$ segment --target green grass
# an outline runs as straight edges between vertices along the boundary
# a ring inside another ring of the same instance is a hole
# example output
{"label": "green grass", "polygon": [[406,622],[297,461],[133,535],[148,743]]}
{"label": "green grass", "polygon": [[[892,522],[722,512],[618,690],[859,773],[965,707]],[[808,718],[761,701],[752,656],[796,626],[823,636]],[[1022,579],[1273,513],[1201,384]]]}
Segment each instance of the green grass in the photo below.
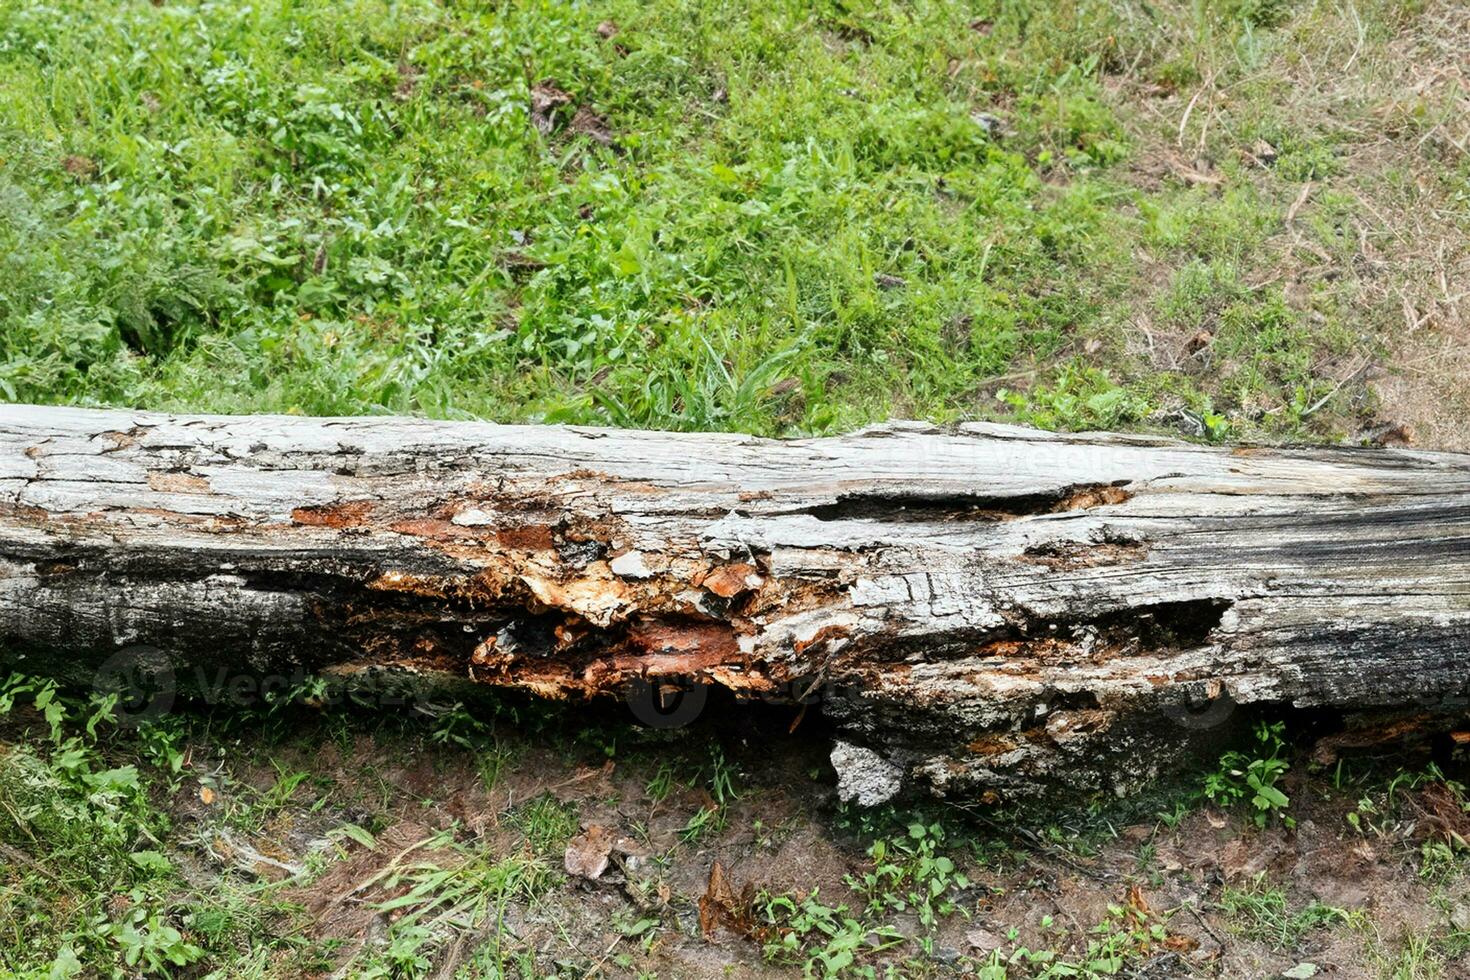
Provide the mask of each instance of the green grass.
{"label": "green grass", "polygon": [[[835,431],[890,416],[1013,418],[1049,426],[1177,426],[1198,434],[1343,434],[1370,408],[1355,385],[1326,402],[1358,353],[1374,356],[1400,321],[1398,302],[1379,301],[1351,262],[1365,191],[1391,212],[1388,194],[1416,193],[1412,171],[1438,144],[1420,139],[1447,107],[1426,94],[1394,133],[1400,155],[1366,170],[1348,165],[1375,107],[1301,90],[1299,71],[1363,30],[1354,80],[1379,82],[1388,42],[1414,15],[1386,1],[1343,10],[1263,0],[1152,4],[836,0],[714,5],[676,0],[574,3],[268,2],[253,4],[60,1],[0,8],[0,394],[18,400],[223,411],[378,412],[782,433]],[[1271,166],[1251,166],[1240,152],[1264,139],[1275,149]],[[1309,180],[1313,191],[1289,228],[1284,217]],[[1181,353],[1200,330],[1214,337],[1202,355]],[[1447,228],[1464,219],[1464,199],[1445,203]],[[1388,229],[1372,229],[1381,251],[1394,243]],[[1203,166],[1211,184],[1179,178]]]}
{"label": "green grass", "polygon": [[[44,712],[51,737],[33,728],[30,739],[0,743],[0,868],[0,962],[15,976],[74,976],[85,963],[93,968],[157,974],[194,963],[207,953],[177,927],[190,913],[179,886],[181,872],[159,844],[173,830],[167,813],[153,803],[152,793],[165,791],[170,777],[136,758],[123,762],[100,741],[97,730],[107,712],[104,706],[62,701],[53,685],[12,677],[0,684],[0,714],[8,714],[18,700]],[[203,929],[228,943],[241,918],[270,915],[269,901],[245,907],[233,893],[223,890]]]}
{"label": "green grass", "polygon": [[1299,908],[1292,908],[1284,890],[1267,884],[1263,874],[1242,885],[1225,887],[1220,900],[1220,907],[1240,935],[1263,942],[1275,949],[1292,949],[1313,929],[1348,921],[1351,915],[1347,911],[1314,901]]}
{"label": "green grass", "polygon": [[[409,757],[425,752],[455,753],[494,745],[489,730],[472,744],[439,749],[434,724],[403,719],[355,727],[347,710],[332,709],[319,718],[302,712],[276,730],[280,707],[169,715],[132,730],[113,725],[110,701],[60,690],[51,682],[13,673],[0,679],[0,973],[7,977],[138,976],[276,977],[341,966],[353,977],[418,977],[455,942],[473,947],[464,976],[511,976],[522,944],[504,933],[503,914],[510,903],[535,904],[560,880],[560,851],[576,828],[575,809],[544,795],[506,814],[511,836],[496,841],[455,828],[417,831],[421,839],[395,851],[369,828],[393,822],[387,806],[364,795],[368,773],[352,776],[348,788],[282,759],[314,758],[324,733],[343,726]],[[366,943],[317,933],[298,892],[363,848],[379,853],[378,871],[364,871],[333,906],[364,903],[383,916],[385,932]]]}
{"label": "green grass", "polygon": [[544,794],[523,805],[510,815],[510,823],[524,834],[528,844],[535,853],[546,855],[560,855],[579,827],[575,807]]}

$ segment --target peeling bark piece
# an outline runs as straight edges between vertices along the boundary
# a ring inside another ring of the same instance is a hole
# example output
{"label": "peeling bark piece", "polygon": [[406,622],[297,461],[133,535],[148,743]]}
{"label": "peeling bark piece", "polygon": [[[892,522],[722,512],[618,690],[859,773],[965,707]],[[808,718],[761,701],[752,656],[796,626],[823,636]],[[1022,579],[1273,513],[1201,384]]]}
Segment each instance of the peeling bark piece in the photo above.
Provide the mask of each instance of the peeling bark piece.
{"label": "peeling bark piece", "polygon": [[612,559],[609,566],[613,573],[623,578],[638,579],[645,579],[653,577],[654,573],[647,565],[642,554],[637,551],[629,551]]}
{"label": "peeling bark piece", "polygon": [[703,578],[699,585],[721,598],[730,599],[742,593],[759,588],[765,582],[754,566],[746,563],[735,563],[721,566]]}
{"label": "peeling bark piece", "polygon": [[895,423],[838,438],[800,440],[377,418],[213,417],[7,405],[0,408],[0,645],[85,669],[138,644],[161,650],[174,664],[259,671],[406,672],[572,699],[713,684],[768,702],[817,705],[836,725],[844,793],[877,800],[899,772],[905,785],[964,800],[1130,791],[1181,760],[1240,704],[1289,704],[1380,717],[1463,717],[1470,680],[1470,457],[1402,449],[1216,448],[1145,436],[1045,433],[1004,425]]}

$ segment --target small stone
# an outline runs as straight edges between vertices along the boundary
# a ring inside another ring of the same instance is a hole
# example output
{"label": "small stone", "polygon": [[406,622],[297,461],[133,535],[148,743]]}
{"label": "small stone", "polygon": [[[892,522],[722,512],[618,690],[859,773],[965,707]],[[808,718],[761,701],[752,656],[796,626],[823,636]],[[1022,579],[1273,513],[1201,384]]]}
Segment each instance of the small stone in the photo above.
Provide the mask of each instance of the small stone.
{"label": "small stone", "polygon": [[959,950],[952,947],[944,946],[936,946],[931,957],[936,961],[946,965],[953,965],[959,961],[961,954]]}
{"label": "small stone", "polygon": [[971,119],[984,131],[987,136],[996,137],[1001,134],[1003,127],[1002,119],[984,111],[978,111],[971,114]]}
{"label": "small stone", "polygon": [[829,758],[838,776],[838,795],[843,802],[855,802],[861,806],[876,806],[894,797],[902,787],[903,770],[873,750],[842,741],[836,741]]}
{"label": "small stone", "polygon": [[1463,903],[1456,903],[1451,910],[1449,920],[1456,930],[1463,932],[1470,931],[1470,905]]}

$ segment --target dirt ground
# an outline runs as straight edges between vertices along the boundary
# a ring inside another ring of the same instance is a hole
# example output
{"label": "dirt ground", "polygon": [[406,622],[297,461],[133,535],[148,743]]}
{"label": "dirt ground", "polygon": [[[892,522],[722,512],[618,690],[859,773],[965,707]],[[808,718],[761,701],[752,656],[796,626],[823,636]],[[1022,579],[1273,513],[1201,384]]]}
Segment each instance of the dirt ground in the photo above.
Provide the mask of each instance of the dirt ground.
{"label": "dirt ground", "polygon": [[[1014,959],[1004,976],[1259,977],[1470,977],[1470,887],[1454,844],[1470,822],[1445,776],[1423,757],[1391,752],[1378,759],[1349,758],[1324,769],[1298,757],[1286,782],[1293,825],[1256,826],[1247,810],[1224,811],[1199,798],[1194,776],[1155,797],[1047,813],[1010,814],[920,803],[896,811],[863,813],[838,804],[820,728],[768,717],[719,721],[671,734],[605,724],[582,732],[562,718],[550,730],[499,725],[494,736],[495,778],[486,778],[485,752],[400,732],[320,731],[275,744],[191,742],[186,776],[170,804],[176,827],[193,827],[189,877],[204,887],[220,876],[267,883],[306,914],[296,920],[305,940],[328,952],[318,975],[357,976],[354,957],[389,938],[412,885],[392,873],[431,853],[433,865],[538,852],[552,872],[536,894],[515,894],[482,921],[431,946],[432,976],[485,975],[465,967],[491,943],[525,975],[698,978],[827,975],[803,936],[802,954],[768,955],[793,924],[775,925],[760,911],[769,896],[819,897],[825,905],[861,908],[865,899],[849,885],[875,866],[866,845],[918,819],[945,825],[944,851],[969,881],[951,892],[955,908],[929,927],[911,909],[888,909],[888,921],[910,941],[860,960],[882,976],[959,976]],[[1116,962],[1089,961],[1088,948],[1111,929],[1132,932]],[[345,822],[376,828],[370,845],[327,835]],[[298,770],[313,776],[282,798],[271,790]]]}

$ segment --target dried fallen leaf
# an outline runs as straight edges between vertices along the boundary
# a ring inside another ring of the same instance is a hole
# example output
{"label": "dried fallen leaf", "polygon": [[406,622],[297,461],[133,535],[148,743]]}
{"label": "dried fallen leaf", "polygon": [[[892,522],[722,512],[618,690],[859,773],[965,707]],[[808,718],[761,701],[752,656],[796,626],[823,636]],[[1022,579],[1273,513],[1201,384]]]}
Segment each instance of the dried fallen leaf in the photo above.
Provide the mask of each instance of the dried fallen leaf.
{"label": "dried fallen leaf", "polygon": [[1186,343],[1184,349],[1186,354],[1192,355],[1209,347],[1213,343],[1214,337],[1210,331],[1202,329],[1195,333]]}
{"label": "dried fallen leaf", "polygon": [[67,173],[80,180],[89,179],[96,174],[98,168],[95,162],[87,157],[79,155],[70,155],[63,158],[62,167]]}
{"label": "dried fallen leaf", "polygon": [[531,115],[533,125],[543,135],[549,135],[555,127],[554,114],[556,109],[571,102],[573,98],[571,94],[561,89],[553,79],[546,79],[533,86],[530,93]]}
{"label": "dried fallen leaf", "polygon": [[606,871],[614,841],[613,835],[603,825],[590,825],[583,832],[572,839],[564,855],[564,867],[568,874],[596,881]]}
{"label": "dried fallen leaf", "polygon": [[752,914],[755,895],[754,883],[748,883],[737,895],[721,862],[717,860],[712,865],[706,892],[699,900],[699,920],[701,930],[707,939],[713,939],[717,927],[722,924],[741,936],[754,937],[760,932]]}
{"label": "dried fallen leaf", "polygon": [[701,930],[707,939],[713,939],[716,927],[719,923],[725,902],[733,898],[722,863],[717,860],[712,865],[705,894],[700,898],[698,905],[699,922]]}
{"label": "dried fallen leaf", "polygon": [[1126,902],[1127,906],[1141,920],[1146,920],[1152,916],[1151,908],[1144,896],[1139,885],[1133,884],[1128,887]]}
{"label": "dried fallen leaf", "polygon": [[589,138],[603,146],[610,146],[613,141],[612,132],[603,118],[585,106],[578,108],[569,127],[574,131]]}

